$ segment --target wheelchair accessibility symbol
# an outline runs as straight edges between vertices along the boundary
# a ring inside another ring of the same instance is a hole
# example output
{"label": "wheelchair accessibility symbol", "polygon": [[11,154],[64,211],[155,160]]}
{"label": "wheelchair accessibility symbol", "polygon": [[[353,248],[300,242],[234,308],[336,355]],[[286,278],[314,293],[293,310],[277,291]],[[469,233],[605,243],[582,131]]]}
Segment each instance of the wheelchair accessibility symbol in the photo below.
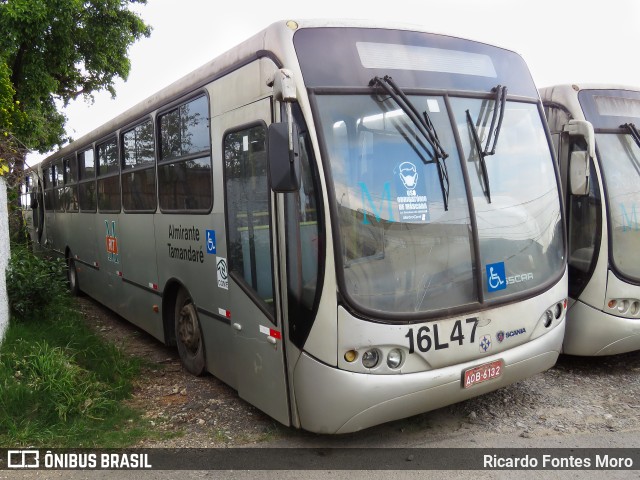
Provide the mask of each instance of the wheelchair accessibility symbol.
{"label": "wheelchair accessibility symbol", "polygon": [[206,230],[206,245],[207,253],[210,254],[216,254],[216,240],[215,231],[213,230]]}
{"label": "wheelchair accessibility symbol", "polygon": [[504,289],[506,289],[507,285],[505,271],[505,266],[503,261],[498,263],[490,264],[486,264],[487,286],[488,292],[492,292]]}

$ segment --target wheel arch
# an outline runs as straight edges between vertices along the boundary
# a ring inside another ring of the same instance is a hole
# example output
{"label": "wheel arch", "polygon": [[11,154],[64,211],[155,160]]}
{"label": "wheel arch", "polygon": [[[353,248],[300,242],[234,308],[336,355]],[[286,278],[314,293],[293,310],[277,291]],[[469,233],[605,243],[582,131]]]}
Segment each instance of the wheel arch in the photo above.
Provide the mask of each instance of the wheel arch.
{"label": "wheel arch", "polygon": [[183,288],[188,294],[189,292],[188,288],[179,280],[175,278],[171,278],[167,282],[164,289],[162,299],[162,313],[165,344],[169,346],[176,346],[174,310],[178,293]]}

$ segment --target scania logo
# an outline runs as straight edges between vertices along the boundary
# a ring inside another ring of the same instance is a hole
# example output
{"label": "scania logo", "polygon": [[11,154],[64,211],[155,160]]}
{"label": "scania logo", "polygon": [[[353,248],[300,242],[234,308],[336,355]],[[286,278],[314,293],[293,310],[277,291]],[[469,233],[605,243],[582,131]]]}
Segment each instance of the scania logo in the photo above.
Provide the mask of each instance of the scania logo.
{"label": "scania logo", "polygon": [[497,332],[496,337],[497,341],[501,343],[502,342],[506,339],[520,335],[526,333],[526,328],[521,328],[506,332],[502,331]]}

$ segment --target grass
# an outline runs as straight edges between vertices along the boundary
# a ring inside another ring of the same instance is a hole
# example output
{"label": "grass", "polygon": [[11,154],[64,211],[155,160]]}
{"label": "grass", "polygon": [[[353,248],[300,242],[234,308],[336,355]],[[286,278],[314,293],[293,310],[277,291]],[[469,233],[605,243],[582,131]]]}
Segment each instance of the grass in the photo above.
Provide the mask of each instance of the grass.
{"label": "grass", "polygon": [[[49,301],[32,310],[38,315],[27,315],[14,309],[15,304],[24,309],[25,301],[15,297],[30,294],[23,285],[18,293],[9,292],[12,317],[0,350],[0,447],[56,447],[113,448],[129,446],[153,434],[139,413],[125,406],[123,401],[131,395],[133,381],[141,370],[141,360],[128,356],[96,335],[86,326],[80,313],[74,309],[73,301],[64,290],[63,283],[49,282]],[[9,264],[8,283],[16,268],[25,269],[25,262]],[[18,255],[24,259],[25,253],[21,251]]]}

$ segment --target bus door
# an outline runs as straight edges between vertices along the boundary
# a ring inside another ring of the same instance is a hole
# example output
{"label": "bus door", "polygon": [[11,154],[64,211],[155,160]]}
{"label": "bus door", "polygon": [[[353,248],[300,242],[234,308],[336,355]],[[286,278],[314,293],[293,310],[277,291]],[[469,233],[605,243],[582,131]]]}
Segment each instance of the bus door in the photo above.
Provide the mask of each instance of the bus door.
{"label": "bus door", "polygon": [[222,142],[226,208],[226,248],[216,253],[218,289],[229,290],[223,296],[225,304],[220,306],[230,323],[233,338],[231,347],[237,374],[237,389],[240,396],[287,426],[290,422],[283,342],[284,337],[279,294],[281,287],[279,283],[275,250],[276,215],[267,175],[267,130],[272,118],[271,99],[264,99],[225,114],[215,120],[221,122],[219,131],[223,132]]}

